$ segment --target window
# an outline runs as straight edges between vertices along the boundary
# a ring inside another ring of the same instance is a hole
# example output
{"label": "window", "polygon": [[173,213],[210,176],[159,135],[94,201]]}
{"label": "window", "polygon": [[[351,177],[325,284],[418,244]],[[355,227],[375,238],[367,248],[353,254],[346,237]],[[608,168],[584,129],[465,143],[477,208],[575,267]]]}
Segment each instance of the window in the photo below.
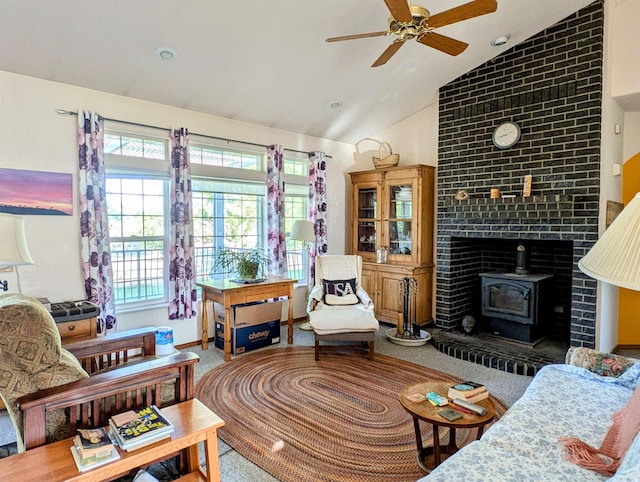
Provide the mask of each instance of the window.
{"label": "window", "polygon": [[113,155],[152,159],[168,159],[167,151],[168,147],[166,141],[155,139],[129,136],[113,133],[105,133],[104,138],[104,153]]}
{"label": "window", "polygon": [[223,273],[214,271],[214,250],[222,248],[249,249],[266,246],[265,225],[265,185],[263,184],[226,180],[202,179],[197,178],[192,180],[193,199],[194,239],[197,280],[202,281],[214,278],[222,279]]}
{"label": "window", "polygon": [[192,164],[201,164],[211,166],[226,167],[250,170],[261,170],[262,162],[262,155],[256,153],[252,153],[226,150],[219,148],[190,143],[189,150],[189,156]]}
{"label": "window", "polygon": [[307,179],[309,170],[309,164],[308,159],[298,158],[288,158],[288,157],[284,159],[284,170],[285,174],[297,176],[301,176],[302,178]]}
{"label": "window", "polygon": [[139,177],[108,176],[106,184],[106,193],[115,297],[117,303],[129,303],[165,299],[165,262],[167,197],[168,181],[160,179],[147,179]]}
{"label": "window", "polygon": [[[287,184],[285,196],[285,232],[290,233],[296,220],[307,220],[309,211],[308,206],[309,190],[307,185]],[[299,241],[287,238],[286,244],[287,250],[287,262],[288,276],[306,283],[308,270],[306,249],[301,241]]]}
{"label": "window", "polygon": [[[105,133],[105,158],[107,165],[107,202],[116,304],[134,307],[166,301],[168,284],[167,265],[169,238],[169,184],[168,173],[170,154],[169,143],[165,138],[109,131]],[[197,281],[220,278],[224,275],[214,271],[214,251],[222,247],[244,249],[266,246],[267,221],[266,216],[266,152],[224,148],[199,142],[195,143],[191,138],[190,151],[192,174],[194,240]],[[303,156],[285,158],[286,187],[285,202],[285,229],[290,232],[296,219],[308,219],[308,160]],[[301,242],[287,239],[289,277],[306,280],[307,267],[305,249]]]}

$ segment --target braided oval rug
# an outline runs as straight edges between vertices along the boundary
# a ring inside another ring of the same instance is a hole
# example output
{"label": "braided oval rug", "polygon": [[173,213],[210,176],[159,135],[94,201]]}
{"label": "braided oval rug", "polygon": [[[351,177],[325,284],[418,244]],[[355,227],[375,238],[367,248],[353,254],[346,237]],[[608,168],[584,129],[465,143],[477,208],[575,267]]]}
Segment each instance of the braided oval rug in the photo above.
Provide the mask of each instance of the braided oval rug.
{"label": "braided oval rug", "polygon": [[[323,352],[316,363],[312,347],[286,347],[244,354],[206,373],[197,384],[195,395],[225,421],[225,426],[218,430],[219,437],[242,455],[281,481],[288,482],[320,481],[343,482],[415,481],[425,474],[416,463],[416,443],[412,419],[399,403],[398,393],[405,384],[426,381],[460,382],[458,378],[402,360],[377,354],[374,361],[355,353]],[[460,429],[456,434],[458,445],[462,446],[475,438],[475,430]],[[424,444],[432,444],[431,425],[422,423]],[[493,398],[498,418],[507,410],[504,404]],[[448,429],[440,431],[444,440],[448,442]]]}

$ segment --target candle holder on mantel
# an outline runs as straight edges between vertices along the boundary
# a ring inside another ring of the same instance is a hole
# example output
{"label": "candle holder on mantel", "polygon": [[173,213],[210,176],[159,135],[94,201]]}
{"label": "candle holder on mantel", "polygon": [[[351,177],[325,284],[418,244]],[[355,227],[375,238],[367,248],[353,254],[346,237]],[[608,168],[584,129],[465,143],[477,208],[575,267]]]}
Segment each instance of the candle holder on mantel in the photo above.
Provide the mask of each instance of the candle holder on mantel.
{"label": "candle holder on mantel", "polygon": [[386,331],[387,337],[394,343],[407,346],[418,346],[423,345],[432,337],[429,333],[421,329],[416,322],[416,318],[417,282],[415,278],[411,278],[405,277],[399,281],[399,303],[397,327]]}

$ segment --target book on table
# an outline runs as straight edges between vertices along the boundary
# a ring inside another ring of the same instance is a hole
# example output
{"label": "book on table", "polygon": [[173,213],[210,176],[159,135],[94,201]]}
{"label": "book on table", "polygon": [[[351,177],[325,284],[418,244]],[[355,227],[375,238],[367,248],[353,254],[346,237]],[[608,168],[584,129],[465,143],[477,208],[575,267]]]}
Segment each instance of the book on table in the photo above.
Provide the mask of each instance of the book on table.
{"label": "book on table", "polygon": [[470,403],[477,403],[477,402],[488,398],[490,394],[488,391],[484,391],[472,396],[466,397],[465,398],[454,396],[449,395],[449,396],[452,400],[461,399],[466,401]]}
{"label": "book on table", "polygon": [[121,448],[126,451],[136,450],[145,446],[163,439],[169,437],[174,430],[174,426],[166,419],[158,407],[152,405],[136,411],[133,410],[112,416],[109,421],[111,431],[116,441]]}
{"label": "book on table", "polygon": [[79,454],[75,445],[70,447],[70,448],[74,461],[79,471],[82,472],[98,467],[116,460],[120,459],[120,455],[115,446],[112,445],[110,453],[108,456],[98,457],[94,457],[87,459],[82,458]]}
{"label": "book on table", "polygon": [[97,428],[95,429],[78,429],[78,433],[73,439],[73,445],[70,449],[78,470],[82,472],[99,466],[121,458],[109,435],[105,428]]}
{"label": "book on table", "polygon": [[73,440],[73,442],[78,454],[84,462],[110,455],[113,447],[113,442],[108,433],[105,427],[89,429],[78,429],[76,435]]}
{"label": "book on table", "polygon": [[426,395],[426,399],[434,406],[444,406],[448,404],[448,400],[446,397],[442,396],[436,392],[432,391],[433,392],[428,392]]}
{"label": "book on table", "polygon": [[427,400],[426,396],[424,393],[420,392],[414,392],[406,395],[405,398],[415,403],[419,403],[424,401]]}
{"label": "book on table", "polygon": [[486,386],[472,381],[465,381],[451,386],[448,391],[448,397],[452,399],[460,398],[461,399],[465,399],[469,401],[473,398],[478,396],[481,394],[485,394],[480,398],[475,399],[480,400],[488,397],[488,391]]}

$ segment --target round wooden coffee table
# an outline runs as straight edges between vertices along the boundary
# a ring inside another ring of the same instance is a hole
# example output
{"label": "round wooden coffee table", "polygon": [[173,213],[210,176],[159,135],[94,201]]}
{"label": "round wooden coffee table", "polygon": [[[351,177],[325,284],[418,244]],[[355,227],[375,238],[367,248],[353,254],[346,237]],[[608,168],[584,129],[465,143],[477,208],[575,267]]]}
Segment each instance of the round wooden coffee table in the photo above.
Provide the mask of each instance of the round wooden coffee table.
{"label": "round wooden coffee table", "polygon": [[[417,392],[423,394],[433,391],[445,397],[452,383],[442,382],[424,382],[404,386],[399,393],[400,402],[405,409],[413,418],[417,448],[417,457],[418,463],[425,471],[429,472],[439,465],[443,455],[450,456],[458,450],[456,443],[456,428],[477,428],[477,440],[481,437],[485,426],[492,421],[495,415],[495,406],[490,398],[475,403],[487,409],[487,413],[483,415],[461,413],[463,418],[450,422],[436,413],[451,406],[435,407],[426,399],[420,402],[413,402],[407,399],[407,395]],[[424,447],[420,427],[420,420],[431,424],[433,429],[433,447]],[[449,445],[440,445],[439,427],[449,428]]]}

